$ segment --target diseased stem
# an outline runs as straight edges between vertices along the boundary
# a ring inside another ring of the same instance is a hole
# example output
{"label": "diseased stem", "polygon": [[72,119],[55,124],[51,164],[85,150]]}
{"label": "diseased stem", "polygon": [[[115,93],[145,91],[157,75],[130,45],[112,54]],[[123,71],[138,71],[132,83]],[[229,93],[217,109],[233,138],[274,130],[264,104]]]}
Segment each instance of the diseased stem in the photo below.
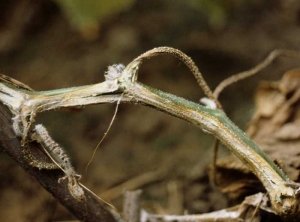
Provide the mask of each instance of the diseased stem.
{"label": "diseased stem", "polygon": [[138,101],[138,102],[162,111],[185,120],[209,133],[213,134],[217,138],[235,154],[239,159],[243,161],[254,174],[258,177],[265,187],[270,197],[273,206],[278,214],[285,215],[288,210],[291,213],[297,213],[298,209],[293,208],[298,205],[298,201],[295,197],[295,191],[290,187],[286,186],[286,181],[289,181],[288,177],[278,168],[272,160],[249,139],[244,132],[234,125],[221,110],[214,110],[161,91],[138,83],[131,83],[126,90],[126,92]]}
{"label": "diseased stem", "polygon": [[[253,141],[246,136],[246,134],[227,118],[226,114],[219,109],[212,109],[144,85],[136,82],[138,69],[143,59],[150,57],[158,52],[154,50],[142,55],[129,64],[122,72],[118,72],[116,77],[115,72],[107,73],[105,82],[87,86],[69,88],[49,91],[35,92],[19,89],[11,85],[6,81],[0,84],[0,100],[9,107],[14,116],[14,120],[17,120],[24,125],[19,128],[28,129],[33,122],[28,122],[28,116],[33,117],[36,113],[59,108],[66,107],[114,102],[118,101],[136,103],[145,105],[182,119],[200,128],[216,137],[247,165],[252,172],[258,177],[265,187],[268,192],[274,210],[280,215],[284,217],[296,217],[300,212],[299,201],[297,197],[297,187],[290,186],[288,177],[284,174],[264,152],[257,147]],[[217,102],[214,96],[209,92],[210,98]],[[168,50],[165,48],[159,48],[162,50]]]}
{"label": "diseased stem", "polygon": [[[219,110],[215,110],[184,99],[139,83],[135,83],[128,89],[128,93],[134,97],[139,102],[160,110],[189,122],[199,127],[205,131],[212,134],[219,139],[223,143],[253,170],[253,165],[256,163],[251,164],[249,163],[248,156],[243,153],[248,150],[253,154],[257,155],[261,158],[268,162],[281,180],[288,181],[288,178],[263,151],[256,146],[235,124],[228,119],[225,113]],[[249,146],[240,148],[239,145],[244,146]],[[261,170],[259,165],[257,171]]]}
{"label": "diseased stem", "polygon": [[[106,88],[104,83],[96,84],[98,86],[104,86],[99,90],[92,85],[84,88],[85,97],[81,97],[81,88],[68,89],[66,94],[60,90],[52,95],[42,92],[36,92],[25,95],[26,92],[14,91],[10,88],[6,88],[2,85],[2,93],[7,93],[3,97],[10,108],[14,107],[9,104],[18,104],[20,97],[25,98],[22,103],[27,105],[22,108],[23,113],[19,113],[18,109],[14,108],[12,112],[20,116],[28,116],[31,110],[42,111],[77,105],[84,105],[100,103],[106,103],[109,101],[118,101],[122,93],[124,93],[121,100],[127,102],[139,103],[144,105],[149,106],[187,121],[214,135],[247,165],[250,169],[262,182],[269,194],[273,206],[278,214],[284,215],[288,212],[297,213],[299,208],[292,208],[298,205],[294,189],[285,185],[289,181],[286,176],[263,151],[258,148],[239,128],[234,125],[221,110],[214,110],[173,95],[163,92],[135,82],[134,76],[137,69],[133,65],[134,71],[130,71],[131,67],[124,71],[124,76],[120,76],[119,81],[114,83],[112,87]],[[10,97],[6,98],[8,92]]]}

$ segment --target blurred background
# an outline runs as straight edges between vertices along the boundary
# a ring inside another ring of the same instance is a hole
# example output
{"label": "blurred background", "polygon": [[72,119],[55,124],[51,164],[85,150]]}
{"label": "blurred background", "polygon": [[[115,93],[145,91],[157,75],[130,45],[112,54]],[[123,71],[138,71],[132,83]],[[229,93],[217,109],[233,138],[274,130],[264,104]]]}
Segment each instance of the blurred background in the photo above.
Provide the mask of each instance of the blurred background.
{"label": "blurred background", "polygon": [[[0,72],[21,81],[36,90],[45,90],[91,84],[104,81],[104,73],[108,65],[119,63],[127,64],[143,52],[159,46],[168,46],[180,49],[194,60],[212,89],[223,79],[235,73],[249,69],[264,59],[272,50],[282,48],[300,50],[300,2],[296,0],[261,1],[257,0],[183,0],[179,1],[167,0],[156,1],[138,0],[116,0],[112,1],[96,0],[52,0],[46,1],[18,0],[0,2]],[[213,138],[183,121],[148,108],[129,104],[121,104],[113,126],[98,150],[87,172],[85,168],[97,144],[101,139],[109,126],[116,104],[104,104],[70,110],[60,110],[39,114],[36,121],[45,125],[54,139],[65,148],[79,174],[83,175],[82,182],[94,192],[115,205],[120,211],[122,207],[122,193],[106,191],[130,179],[153,172],[152,179],[134,187],[143,189],[143,207],[150,212],[161,213],[202,213],[221,209],[235,204],[209,184],[207,168],[212,161]],[[75,219],[64,208],[8,157],[0,152],[0,221],[60,221]],[[198,102],[203,95],[195,80],[184,64],[171,56],[165,55],[148,60],[142,64],[139,76],[139,81],[167,92]],[[220,100],[230,118],[244,130],[253,112],[253,94],[260,80],[278,80],[287,69],[299,66],[299,61],[283,58],[276,61],[259,75],[231,86],[221,95]],[[220,155],[228,155],[226,149],[222,149]]]}

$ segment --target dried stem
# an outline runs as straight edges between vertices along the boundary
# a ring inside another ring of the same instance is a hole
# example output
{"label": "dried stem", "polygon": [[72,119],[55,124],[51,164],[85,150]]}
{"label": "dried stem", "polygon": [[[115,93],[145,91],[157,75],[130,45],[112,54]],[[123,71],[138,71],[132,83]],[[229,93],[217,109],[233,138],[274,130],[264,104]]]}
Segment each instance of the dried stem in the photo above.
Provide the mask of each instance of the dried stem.
{"label": "dried stem", "polygon": [[219,84],[216,88],[213,93],[214,98],[218,98],[220,94],[225,88],[234,83],[252,76],[256,74],[260,71],[265,68],[269,65],[277,58],[281,56],[292,57],[300,58],[300,52],[289,50],[275,50],[270,53],[266,59],[254,67],[249,70],[241,72],[231,76],[232,77],[227,78],[220,83]]}
{"label": "dried stem", "polygon": [[223,109],[220,103],[215,96],[214,96],[212,91],[206,82],[198,68],[195,64],[193,60],[184,53],[181,51],[177,49],[169,47],[159,47],[148,51],[144,53],[135,59],[134,58],[133,62],[137,62],[137,61],[141,63],[144,60],[162,54],[168,54],[174,56],[182,61],[189,69],[195,77],[197,81],[197,82],[203,91],[206,96],[210,99],[214,101],[219,109]]}
{"label": "dried stem", "polygon": [[135,190],[140,188],[148,184],[161,180],[167,175],[168,171],[169,170],[163,169],[158,169],[160,170],[148,172],[128,180],[125,182],[99,194],[102,198],[110,200],[112,200],[120,196],[125,189],[131,190]]}
{"label": "dried stem", "polygon": [[[286,183],[290,180],[265,153],[257,147],[255,143],[247,137],[245,133],[229,120],[225,113],[218,109],[214,109],[197,104],[136,82],[138,69],[143,59],[153,56],[157,53],[165,53],[168,49],[170,55],[177,50],[163,47],[155,49],[142,55],[129,64],[121,73],[117,72],[109,72],[107,73],[105,82],[93,85],[41,92],[31,92],[17,89],[10,85],[0,83],[0,98],[3,103],[7,105],[15,116],[22,118],[22,123],[27,127],[27,116],[31,115],[35,112],[40,112],[63,107],[113,102],[117,102],[122,94],[121,102],[131,102],[148,106],[182,119],[200,128],[205,132],[210,133],[218,139],[234,153],[261,181],[268,192],[274,210],[280,215],[284,217],[286,216],[295,217],[300,214],[299,201],[297,197],[297,187],[290,186]],[[242,79],[269,64],[274,58],[281,54],[295,56],[299,54],[289,51],[279,51],[272,54],[267,60],[251,71],[241,75],[234,79]],[[207,90],[208,97],[216,101],[213,96]],[[183,57],[183,61],[190,62],[189,57]],[[203,84],[201,75],[199,84]],[[181,57],[180,50],[176,56]],[[204,81],[204,90],[207,85]],[[9,126],[10,122],[3,126]],[[5,140],[5,137],[0,139]]]}

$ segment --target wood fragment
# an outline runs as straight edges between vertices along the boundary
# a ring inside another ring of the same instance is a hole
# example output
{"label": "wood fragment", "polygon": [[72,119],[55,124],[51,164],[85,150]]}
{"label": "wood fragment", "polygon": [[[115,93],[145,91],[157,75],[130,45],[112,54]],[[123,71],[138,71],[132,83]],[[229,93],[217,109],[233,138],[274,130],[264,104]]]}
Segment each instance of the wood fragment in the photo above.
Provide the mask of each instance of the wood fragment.
{"label": "wood fragment", "polygon": [[125,219],[130,222],[138,222],[140,221],[141,203],[141,196],[142,192],[141,190],[137,190],[133,191],[126,190],[124,193],[123,210],[123,214],[122,212],[124,219]]}

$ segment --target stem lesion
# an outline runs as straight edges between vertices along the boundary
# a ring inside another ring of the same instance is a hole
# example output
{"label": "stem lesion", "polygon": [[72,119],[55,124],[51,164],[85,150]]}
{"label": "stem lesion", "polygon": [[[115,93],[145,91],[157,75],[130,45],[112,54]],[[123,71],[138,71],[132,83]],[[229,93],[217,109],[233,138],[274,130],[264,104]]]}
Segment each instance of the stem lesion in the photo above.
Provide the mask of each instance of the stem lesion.
{"label": "stem lesion", "polygon": [[[220,110],[214,110],[202,106],[197,110],[197,106],[189,107],[191,103],[184,101],[180,98],[174,96],[146,86],[136,83],[128,82],[128,86],[126,90],[129,94],[143,104],[149,105],[154,108],[185,120],[201,128],[206,132],[212,133],[215,137],[219,139],[236,155],[240,158],[261,181],[267,190],[271,201],[274,208],[279,215],[286,216],[287,214],[294,215],[299,214],[298,209],[299,201],[295,197],[298,191],[290,186],[286,186],[289,179],[277,165],[261,150],[256,146],[254,142],[250,139],[228,119],[226,115]],[[208,97],[214,101],[221,109],[217,99],[221,91],[227,86],[235,82],[251,76],[255,74],[270,64],[276,58],[281,55],[300,58],[300,53],[286,50],[279,50],[272,53],[261,63],[252,69],[236,75],[220,84],[211,96],[210,89],[206,90],[206,86],[202,87],[201,84],[207,85],[204,80],[201,81],[202,76],[200,73],[200,85]],[[147,52],[140,56],[136,60],[148,58],[160,53],[163,48]],[[180,60],[184,61],[185,57]],[[198,77],[196,70],[196,77]]]}

